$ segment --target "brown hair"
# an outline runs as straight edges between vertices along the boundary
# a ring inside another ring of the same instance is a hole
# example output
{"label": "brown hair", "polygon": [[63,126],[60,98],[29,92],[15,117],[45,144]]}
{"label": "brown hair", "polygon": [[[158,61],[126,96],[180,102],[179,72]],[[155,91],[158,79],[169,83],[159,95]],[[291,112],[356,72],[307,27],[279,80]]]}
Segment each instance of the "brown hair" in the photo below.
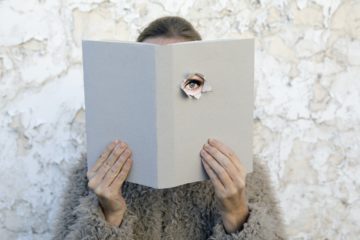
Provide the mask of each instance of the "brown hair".
{"label": "brown hair", "polygon": [[169,38],[173,37],[178,38],[183,38],[189,41],[201,40],[201,36],[194,28],[190,22],[183,18],[178,16],[166,16],[154,20],[141,32],[137,39],[137,42],[143,42],[146,38],[155,37],[165,37]]}

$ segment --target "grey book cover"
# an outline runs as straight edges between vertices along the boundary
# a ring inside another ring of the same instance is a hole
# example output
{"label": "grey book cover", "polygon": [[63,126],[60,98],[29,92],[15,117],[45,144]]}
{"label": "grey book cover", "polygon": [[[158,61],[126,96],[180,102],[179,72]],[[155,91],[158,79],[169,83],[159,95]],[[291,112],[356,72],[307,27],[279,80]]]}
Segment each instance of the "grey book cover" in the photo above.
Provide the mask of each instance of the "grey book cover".
{"label": "grey book cover", "polygon": [[[127,142],[132,151],[133,163],[127,181],[159,189],[173,187],[188,183],[209,179],[201,163],[200,150],[210,137],[218,139],[234,150],[249,174],[253,170],[252,157],[253,130],[254,82],[254,39],[229,39],[225,40],[209,40],[182,42],[163,45],[136,42],[101,40],[82,40],[85,105],[87,152],[88,168],[90,169],[110,142],[118,138]],[[201,86],[205,89],[192,95],[187,90],[193,90]],[[193,75],[202,77],[203,82],[194,82]]]}

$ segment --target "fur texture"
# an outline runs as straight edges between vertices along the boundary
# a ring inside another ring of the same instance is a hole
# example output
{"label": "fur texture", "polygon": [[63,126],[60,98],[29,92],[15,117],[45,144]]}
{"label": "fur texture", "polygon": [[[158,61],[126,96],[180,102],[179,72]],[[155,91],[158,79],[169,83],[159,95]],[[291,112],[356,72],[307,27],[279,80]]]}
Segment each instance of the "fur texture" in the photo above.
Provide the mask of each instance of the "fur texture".
{"label": "fur texture", "polygon": [[221,217],[217,209],[213,186],[210,180],[186,184],[173,188],[159,190],[128,182],[123,183],[122,192],[127,204],[127,209],[120,227],[114,227],[107,223],[101,210],[96,195],[87,186],[88,180],[86,176],[87,169],[86,158],[84,154],[71,172],[56,221],[53,240],[72,239],[105,239],[109,240],[122,239],[135,239],[146,240],[169,239],[173,240],[191,239],[228,240],[232,239],[279,240],[286,239],[282,224],[281,213],[278,208],[278,204],[274,196],[267,169],[255,159],[253,172],[246,176],[246,190],[250,215],[242,229],[234,233],[227,234],[224,229]]}

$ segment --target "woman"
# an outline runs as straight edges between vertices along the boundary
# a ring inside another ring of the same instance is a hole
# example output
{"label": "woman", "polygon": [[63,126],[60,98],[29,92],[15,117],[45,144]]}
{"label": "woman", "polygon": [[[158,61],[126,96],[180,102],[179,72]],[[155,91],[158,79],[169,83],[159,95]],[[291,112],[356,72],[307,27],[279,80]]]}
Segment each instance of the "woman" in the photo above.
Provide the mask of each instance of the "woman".
{"label": "woman", "polygon": [[[83,156],[72,172],[61,209],[55,226],[54,239],[267,239],[285,239],[277,204],[272,195],[267,173],[264,167],[254,159],[254,172],[245,176],[245,169],[241,162],[232,150],[218,139],[209,139],[199,151],[204,167],[211,180],[186,184],[174,188],[164,189],[155,189],[125,181],[131,169],[132,162],[130,146],[120,140],[113,141],[104,151],[92,169],[87,169],[86,158]],[[185,41],[201,40],[200,36],[190,23],[179,17],[162,17],[152,22],[139,36],[137,41],[158,44],[166,44]]]}

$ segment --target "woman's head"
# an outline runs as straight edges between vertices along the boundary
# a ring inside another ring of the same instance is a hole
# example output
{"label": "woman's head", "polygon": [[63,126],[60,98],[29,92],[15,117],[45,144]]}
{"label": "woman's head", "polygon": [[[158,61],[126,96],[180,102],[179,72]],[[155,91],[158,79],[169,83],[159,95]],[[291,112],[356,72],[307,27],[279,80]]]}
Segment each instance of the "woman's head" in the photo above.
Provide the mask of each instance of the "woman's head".
{"label": "woman's head", "polygon": [[151,22],[140,34],[137,39],[137,42],[145,42],[159,44],[165,44],[177,42],[201,40],[201,36],[194,28],[190,22],[185,19],[181,17],[175,16],[166,16],[157,19]]}

